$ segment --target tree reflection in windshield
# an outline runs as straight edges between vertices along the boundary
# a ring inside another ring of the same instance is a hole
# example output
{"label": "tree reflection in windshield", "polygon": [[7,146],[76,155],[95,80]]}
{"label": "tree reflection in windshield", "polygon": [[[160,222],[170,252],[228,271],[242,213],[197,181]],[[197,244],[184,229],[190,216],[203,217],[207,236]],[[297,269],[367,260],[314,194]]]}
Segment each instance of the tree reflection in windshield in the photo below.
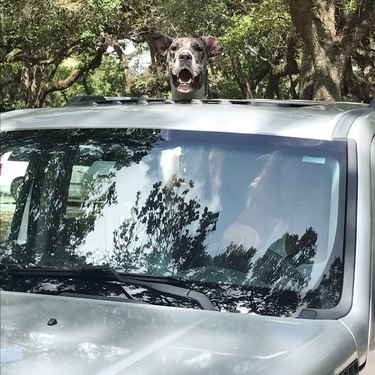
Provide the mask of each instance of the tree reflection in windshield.
{"label": "tree reflection in windshield", "polygon": [[131,209],[132,217],[126,220],[120,225],[119,229],[114,231],[114,249],[113,260],[118,268],[125,271],[142,272],[165,275],[177,275],[181,272],[193,268],[207,265],[208,256],[205,252],[205,241],[210,232],[215,231],[219,213],[213,213],[206,207],[202,207],[197,199],[186,199],[190,190],[194,188],[193,180],[188,184],[174,175],[166,185],[162,186],[161,182],[155,183],[143,207],[139,206],[141,192],[138,192],[135,204]]}

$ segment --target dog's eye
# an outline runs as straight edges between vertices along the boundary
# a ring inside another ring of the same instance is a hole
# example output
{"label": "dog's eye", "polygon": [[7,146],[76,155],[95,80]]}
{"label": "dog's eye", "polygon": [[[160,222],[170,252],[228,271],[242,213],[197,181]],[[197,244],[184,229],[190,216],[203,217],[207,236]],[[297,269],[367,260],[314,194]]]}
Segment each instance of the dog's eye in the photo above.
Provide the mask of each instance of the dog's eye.
{"label": "dog's eye", "polygon": [[194,50],[200,53],[203,53],[204,51],[204,50],[200,45],[196,45],[192,48],[194,48]]}
{"label": "dog's eye", "polygon": [[170,48],[170,51],[175,52],[176,51],[178,47],[176,45],[172,45]]}

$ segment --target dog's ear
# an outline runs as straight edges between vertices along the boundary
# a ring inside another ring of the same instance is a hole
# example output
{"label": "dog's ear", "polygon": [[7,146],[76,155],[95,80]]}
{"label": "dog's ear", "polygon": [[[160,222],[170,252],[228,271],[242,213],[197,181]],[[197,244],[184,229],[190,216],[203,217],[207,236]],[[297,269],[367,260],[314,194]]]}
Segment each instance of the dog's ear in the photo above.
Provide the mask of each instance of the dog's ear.
{"label": "dog's ear", "polygon": [[144,38],[151,47],[155,49],[155,50],[158,54],[163,56],[166,52],[170,46],[173,40],[174,39],[160,32],[156,31],[142,31],[139,35]]}
{"label": "dog's ear", "polygon": [[214,37],[209,35],[210,36],[202,36],[201,39],[203,39],[207,46],[207,50],[210,58],[211,57],[216,56],[222,53],[222,47],[219,41]]}

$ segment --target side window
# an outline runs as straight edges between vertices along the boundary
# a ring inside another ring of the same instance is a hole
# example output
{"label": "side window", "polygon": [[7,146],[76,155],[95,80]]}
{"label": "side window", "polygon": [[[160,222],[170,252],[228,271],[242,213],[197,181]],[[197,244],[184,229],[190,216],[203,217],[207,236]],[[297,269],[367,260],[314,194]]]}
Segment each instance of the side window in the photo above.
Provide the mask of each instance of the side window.
{"label": "side window", "polygon": [[[30,198],[29,193],[31,188],[33,192],[33,205],[43,195],[50,198],[58,191],[58,196],[54,197],[60,200],[62,205],[66,207],[64,216],[68,221],[86,216],[93,210],[98,209],[97,205],[102,206],[107,197],[112,178],[115,173],[115,156],[111,151],[95,145],[83,144],[63,152],[55,151],[45,153],[44,162],[40,164],[40,156],[35,148],[25,147],[19,147],[6,150],[0,157],[0,243],[8,241],[13,220],[17,211],[18,203],[21,210],[24,206],[26,197]],[[25,242],[28,231],[28,223],[24,225],[24,234],[18,236],[18,242]],[[52,210],[51,202],[44,199],[40,201],[47,205],[45,209]],[[28,183],[24,183],[26,174],[28,170]],[[17,220],[21,220],[20,216]]]}
{"label": "side window", "polygon": [[68,197],[68,207],[74,205],[80,204],[85,193],[83,187],[87,177],[87,173],[90,168],[96,161],[101,159],[103,152],[99,147],[87,145],[79,145],[76,155],[73,162],[71,177],[69,186]]}
{"label": "side window", "polygon": [[103,182],[113,175],[115,162],[115,155],[108,154],[105,150],[97,146],[91,145],[80,145],[73,163],[68,195],[68,206],[80,205],[83,201],[95,197],[103,184]]}
{"label": "side window", "polygon": [[11,224],[14,215],[16,204],[26,171],[28,167],[30,150],[24,147],[20,147],[6,152],[0,155],[0,242],[4,241],[8,238]]}

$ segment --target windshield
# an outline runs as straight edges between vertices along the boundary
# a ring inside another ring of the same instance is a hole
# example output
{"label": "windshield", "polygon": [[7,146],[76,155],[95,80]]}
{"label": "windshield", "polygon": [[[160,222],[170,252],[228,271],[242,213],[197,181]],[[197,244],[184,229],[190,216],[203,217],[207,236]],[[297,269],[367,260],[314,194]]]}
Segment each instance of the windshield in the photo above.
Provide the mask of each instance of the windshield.
{"label": "windshield", "polygon": [[[297,316],[303,308],[327,309],[337,305],[341,295],[343,271],[343,223],[345,204],[346,143],[342,141],[320,141],[256,135],[138,129],[88,129],[9,132],[2,135],[0,181],[1,196],[0,235],[0,252],[2,269],[12,265],[24,268],[45,267],[56,269],[79,270],[86,266],[104,266],[124,273],[159,276],[171,276],[185,286],[208,296],[218,310],[284,316]],[[37,282],[12,280],[2,271],[1,287],[6,290],[53,293],[61,283],[43,276]]]}

